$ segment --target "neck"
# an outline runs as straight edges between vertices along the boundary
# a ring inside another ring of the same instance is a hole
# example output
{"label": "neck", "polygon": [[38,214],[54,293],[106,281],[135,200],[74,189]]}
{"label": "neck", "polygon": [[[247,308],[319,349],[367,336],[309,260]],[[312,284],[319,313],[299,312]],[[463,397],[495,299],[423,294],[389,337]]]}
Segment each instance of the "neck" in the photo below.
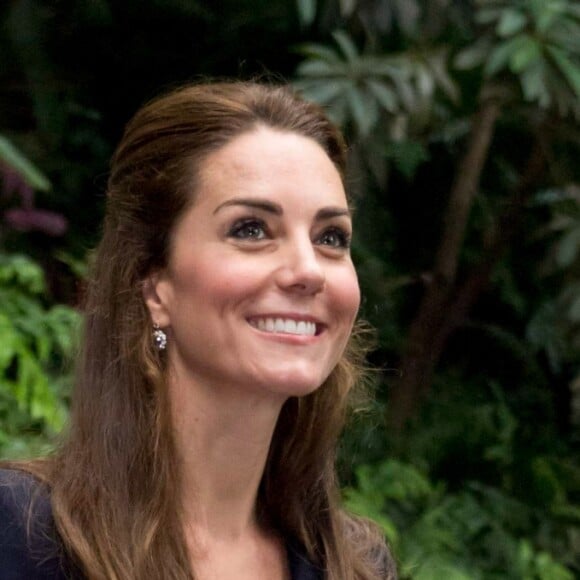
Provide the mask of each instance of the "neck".
{"label": "neck", "polygon": [[235,541],[257,532],[259,527],[256,515],[257,494],[268,454],[272,436],[284,399],[250,392],[244,389],[205,384],[197,380],[187,379],[175,371],[170,375],[169,388],[176,445],[181,466],[182,500],[186,526],[198,536],[223,541]]}

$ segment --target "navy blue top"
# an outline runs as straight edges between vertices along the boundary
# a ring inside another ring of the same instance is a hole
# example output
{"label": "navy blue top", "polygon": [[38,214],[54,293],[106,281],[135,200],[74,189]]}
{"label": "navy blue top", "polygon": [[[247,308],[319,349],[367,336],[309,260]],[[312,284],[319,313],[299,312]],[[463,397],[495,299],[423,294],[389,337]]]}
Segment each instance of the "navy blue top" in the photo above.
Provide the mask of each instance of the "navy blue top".
{"label": "navy blue top", "polygon": [[[83,574],[76,570],[63,550],[53,519],[48,493],[33,477],[17,471],[0,469],[0,580],[83,580]],[[309,562],[296,547],[288,544],[288,559],[292,580],[323,580],[323,573]]]}

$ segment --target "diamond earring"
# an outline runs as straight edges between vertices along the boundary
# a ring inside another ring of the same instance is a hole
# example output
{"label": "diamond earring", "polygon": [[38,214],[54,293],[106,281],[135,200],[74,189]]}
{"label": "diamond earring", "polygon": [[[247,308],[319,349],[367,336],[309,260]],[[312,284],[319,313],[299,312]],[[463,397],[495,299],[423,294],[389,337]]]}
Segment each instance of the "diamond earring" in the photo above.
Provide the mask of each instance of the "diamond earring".
{"label": "diamond earring", "polygon": [[153,337],[154,343],[157,349],[161,351],[166,349],[167,341],[167,336],[165,332],[161,329],[157,323],[154,323],[153,326],[154,330],[153,331]]}

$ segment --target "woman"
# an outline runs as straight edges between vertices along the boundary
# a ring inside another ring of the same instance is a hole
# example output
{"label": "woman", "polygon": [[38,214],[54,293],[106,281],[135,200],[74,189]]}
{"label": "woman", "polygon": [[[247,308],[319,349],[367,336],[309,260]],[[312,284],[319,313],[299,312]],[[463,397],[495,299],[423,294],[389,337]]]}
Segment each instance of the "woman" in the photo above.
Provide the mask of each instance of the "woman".
{"label": "woman", "polygon": [[[12,492],[0,494],[12,531],[4,535],[3,565],[38,571],[38,552],[44,552],[44,567],[56,576],[102,580],[183,579],[309,579],[348,580],[396,577],[388,552],[375,527],[340,511],[334,467],[334,448],[345,418],[348,397],[359,377],[362,351],[352,330],[359,303],[359,289],[348,249],[352,224],[344,187],[345,147],[341,136],[319,107],[301,100],[289,90],[250,83],[217,83],[183,87],[144,106],[129,123],[112,162],[103,237],[96,254],[88,293],[84,340],[67,439],[54,458],[19,466],[37,478],[5,470],[2,477]],[[19,515],[28,501],[28,541]]]}

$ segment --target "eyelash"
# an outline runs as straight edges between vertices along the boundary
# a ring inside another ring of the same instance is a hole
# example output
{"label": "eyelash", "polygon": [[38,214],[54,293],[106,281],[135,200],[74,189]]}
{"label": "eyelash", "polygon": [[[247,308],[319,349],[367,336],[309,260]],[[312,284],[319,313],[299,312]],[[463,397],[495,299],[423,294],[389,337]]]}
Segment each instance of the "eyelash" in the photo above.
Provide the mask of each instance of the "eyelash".
{"label": "eyelash", "polygon": [[320,239],[330,234],[335,235],[338,239],[338,244],[322,244],[333,248],[342,249],[346,249],[350,248],[351,240],[351,234],[342,228],[335,226],[333,226],[326,229],[319,238]]}
{"label": "eyelash", "polygon": [[[265,239],[271,235],[265,222],[259,218],[251,217],[241,219],[234,222],[228,231],[227,235],[232,238],[242,240],[259,241]],[[351,237],[350,233],[341,227],[335,226],[331,226],[324,230],[318,239],[318,244],[335,249],[349,249],[351,242]],[[334,235],[337,239],[336,243],[327,243],[320,241],[328,235]],[[258,228],[261,232],[257,235],[255,235]],[[251,228],[254,231],[250,232]]]}
{"label": "eyelash", "polygon": [[[234,222],[228,231],[228,237],[245,240],[259,240],[263,239],[269,234],[265,222],[258,218],[244,218]],[[256,227],[261,229],[264,235],[260,237],[254,236],[246,236],[242,234],[251,227]]]}

